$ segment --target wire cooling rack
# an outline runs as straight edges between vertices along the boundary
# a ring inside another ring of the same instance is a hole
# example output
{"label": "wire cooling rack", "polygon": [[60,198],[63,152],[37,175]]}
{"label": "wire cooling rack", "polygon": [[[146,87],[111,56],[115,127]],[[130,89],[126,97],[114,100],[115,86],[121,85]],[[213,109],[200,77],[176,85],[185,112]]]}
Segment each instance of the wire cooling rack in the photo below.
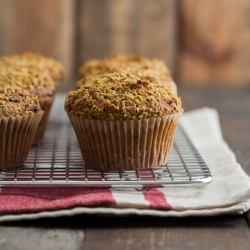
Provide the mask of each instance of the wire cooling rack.
{"label": "wire cooling rack", "polygon": [[119,187],[123,186],[128,187],[142,187],[142,185],[158,185],[162,186],[169,185],[193,185],[210,183],[212,179],[211,173],[201,156],[188,137],[182,127],[178,127],[173,147],[167,163],[154,169],[141,170],[135,171],[111,171],[113,172],[100,171],[89,168],[84,164],[77,140],[70,122],[67,120],[63,122],[49,122],[43,141],[37,146],[31,148],[27,159],[24,165],[18,168],[1,170],[0,175],[0,185],[19,185],[23,186],[28,185],[44,185],[52,186],[57,185],[66,186],[70,185],[85,186],[105,186]]}
{"label": "wire cooling rack", "polygon": [[48,126],[43,140],[37,147],[32,147],[25,163],[22,167],[11,169],[0,170],[0,186],[3,185],[11,187],[14,186],[56,186],[105,187],[133,187],[140,188],[144,185],[167,186],[197,185],[210,183],[212,179],[211,173],[201,156],[181,126],[178,127],[173,146],[167,163],[154,169],[141,170],[135,171],[116,171],[108,172],[100,171],[89,168],[84,164],[77,140],[75,134],[67,116],[63,109],[65,97],[65,94],[58,94],[51,111]]}

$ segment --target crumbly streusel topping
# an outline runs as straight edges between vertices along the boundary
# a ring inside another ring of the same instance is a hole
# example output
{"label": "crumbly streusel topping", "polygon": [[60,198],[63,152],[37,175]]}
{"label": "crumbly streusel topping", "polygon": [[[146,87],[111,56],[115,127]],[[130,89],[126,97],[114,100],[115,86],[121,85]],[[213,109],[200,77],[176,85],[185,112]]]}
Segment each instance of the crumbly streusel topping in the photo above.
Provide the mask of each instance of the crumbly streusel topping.
{"label": "crumbly streusel topping", "polygon": [[36,113],[41,110],[41,108],[37,97],[27,91],[16,86],[12,86],[3,84],[0,84],[0,117],[7,116],[5,117],[21,115],[20,116],[24,115],[28,115],[34,113]]}
{"label": "crumbly streusel topping", "polygon": [[62,78],[64,74],[64,70],[62,65],[57,61],[49,57],[45,57],[39,54],[27,52],[26,53],[18,54],[12,56],[8,56],[0,57],[0,65],[4,65],[25,66],[32,66],[44,71],[47,71],[54,81],[58,81]]}
{"label": "crumbly streusel topping", "polygon": [[79,69],[78,74],[78,78],[82,80],[77,82],[77,86],[78,88],[82,85],[86,83],[89,79],[91,80],[109,73],[120,72],[125,72],[133,74],[143,79],[151,81],[157,81],[161,82],[167,79],[171,79],[171,75],[170,72],[162,60],[154,59],[149,59],[141,56],[129,55],[116,55],[110,57],[103,60],[89,60]]}
{"label": "crumbly streusel topping", "polygon": [[0,83],[7,84],[20,87],[34,94],[34,95],[38,95],[39,98],[43,97],[54,96],[55,92],[55,87],[54,83],[52,79],[47,72],[43,72],[34,67],[28,67],[20,66],[22,67],[12,66],[2,66],[4,67],[0,67]]}
{"label": "crumbly streusel topping", "polygon": [[73,115],[88,119],[113,120],[128,120],[155,117],[160,117],[171,114],[178,113],[182,111],[180,98],[175,95],[167,88],[157,83],[144,80],[128,73],[117,72],[102,77],[90,83],[84,85],[78,90],[69,92],[66,98],[64,107],[67,112]]}

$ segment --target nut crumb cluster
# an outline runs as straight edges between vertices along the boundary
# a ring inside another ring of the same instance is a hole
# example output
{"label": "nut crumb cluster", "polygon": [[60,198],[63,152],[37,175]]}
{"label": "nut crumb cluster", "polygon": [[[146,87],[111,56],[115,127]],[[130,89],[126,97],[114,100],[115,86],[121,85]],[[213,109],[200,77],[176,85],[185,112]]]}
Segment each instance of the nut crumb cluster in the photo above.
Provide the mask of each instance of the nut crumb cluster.
{"label": "nut crumb cluster", "polygon": [[156,117],[160,117],[177,113],[182,111],[181,104],[181,100],[167,88],[153,81],[147,80],[128,73],[116,72],[101,77],[92,81],[87,81],[85,85],[81,86],[78,90],[69,92],[65,102],[65,110],[72,115],[76,115],[82,118],[90,119],[111,120],[129,120]]}
{"label": "nut crumb cluster", "polygon": [[15,66],[10,67],[6,66],[4,66],[0,68],[0,83],[5,84],[16,86],[18,86],[34,94],[41,98],[42,97],[54,96],[55,92],[56,92],[55,85],[52,79],[47,73],[48,72],[43,72],[34,67],[28,66],[27,67],[23,66],[19,67]]}
{"label": "nut crumb cluster", "polygon": [[29,115],[31,114],[36,113],[41,110],[39,102],[37,97],[25,90],[21,88],[20,87],[7,85],[0,83],[0,117],[7,116],[5,117],[21,115],[19,116],[25,115]]}
{"label": "nut crumb cluster", "polygon": [[18,54],[11,56],[5,56],[0,58],[0,66],[19,66],[17,67],[24,66],[33,66],[42,71],[46,71],[51,77],[54,81],[55,83],[59,82],[62,78],[64,74],[64,70],[61,64],[57,61],[52,58],[48,57],[45,57],[37,53],[33,53],[27,52],[26,53]]}
{"label": "nut crumb cluster", "polygon": [[115,55],[110,57],[103,60],[89,60],[79,69],[78,73],[78,77],[79,81],[77,83],[77,88],[85,84],[90,81],[92,81],[106,74],[117,72],[125,72],[130,73],[141,78],[145,80],[162,82],[171,80],[171,76],[170,72],[162,60],[154,59],[149,59],[141,56],[131,55]]}

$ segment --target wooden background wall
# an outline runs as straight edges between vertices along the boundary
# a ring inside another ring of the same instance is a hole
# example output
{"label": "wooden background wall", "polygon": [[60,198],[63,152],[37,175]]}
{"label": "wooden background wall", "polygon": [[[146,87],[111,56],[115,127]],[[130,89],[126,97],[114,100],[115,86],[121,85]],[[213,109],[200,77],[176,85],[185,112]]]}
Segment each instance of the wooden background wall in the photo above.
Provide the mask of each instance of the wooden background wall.
{"label": "wooden background wall", "polygon": [[250,0],[244,0],[123,0],[0,0],[0,55],[11,54],[26,51],[39,52],[57,59],[61,61],[67,70],[67,76],[61,90],[67,91],[73,88],[73,81],[77,67],[84,61],[91,58],[102,58],[114,53],[135,53],[163,59],[169,67],[177,83],[208,84],[246,84],[250,82]]}

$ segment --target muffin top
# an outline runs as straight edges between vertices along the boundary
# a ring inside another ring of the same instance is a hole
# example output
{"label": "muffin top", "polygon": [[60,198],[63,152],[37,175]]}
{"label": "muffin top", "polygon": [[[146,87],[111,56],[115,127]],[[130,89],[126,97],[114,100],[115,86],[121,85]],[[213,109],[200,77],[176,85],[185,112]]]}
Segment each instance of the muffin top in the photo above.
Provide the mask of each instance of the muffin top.
{"label": "muffin top", "polygon": [[133,74],[143,79],[151,81],[157,81],[161,82],[172,78],[170,72],[163,61],[156,59],[150,59],[145,57],[133,55],[116,55],[110,57],[103,60],[92,60],[88,61],[79,69],[78,74],[78,78],[81,80],[77,82],[77,88],[84,84],[89,80],[92,81],[99,77],[109,73],[120,72],[125,72]]}
{"label": "muffin top", "polygon": [[0,117],[7,116],[5,117],[21,115],[19,116],[26,115],[30,115],[30,114],[39,112],[41,110],[39,102],[37,97],[27,91],[16,86],[5,85],[5,84],[0,83]]}
{"label": "muffin top", "polygon": [[49,57],[45,57],[39,54],[27,52],[26,53],[18,54],[12,56],[8,56],[0,57],[0,65],[4,65],[25,66],[32,66],[38,68],[38,69],[43,71],[47,71],[51,77],[55,82],[59,82],[61,78],[62,78],[64,74],[64,70],[62,65],[57,61]]}
{"label": "muffin top", "polygon": [[129,120],[163,116],[172,114],[182,112],[181,103],[180,99],[167,88],[158,83],[142,79],[129,73],[116,72],[102,77],[82,86],[78,90],[69,92],[66,98],[64,108],[69,114],[76,115],[82,118],[89,119],[112,120]]}
{"label": "muffin top", "polygon": [[46,72],[42,72],[36,68],[34,67],[27,67],[23,66],[19,67],[15,66],[2,66],[4,67],[0,67],[0,83],[7,84],[20,87],[36,95],[40,98],[53,96],[55,93],[55,87],[54,83],[52,79]]}

